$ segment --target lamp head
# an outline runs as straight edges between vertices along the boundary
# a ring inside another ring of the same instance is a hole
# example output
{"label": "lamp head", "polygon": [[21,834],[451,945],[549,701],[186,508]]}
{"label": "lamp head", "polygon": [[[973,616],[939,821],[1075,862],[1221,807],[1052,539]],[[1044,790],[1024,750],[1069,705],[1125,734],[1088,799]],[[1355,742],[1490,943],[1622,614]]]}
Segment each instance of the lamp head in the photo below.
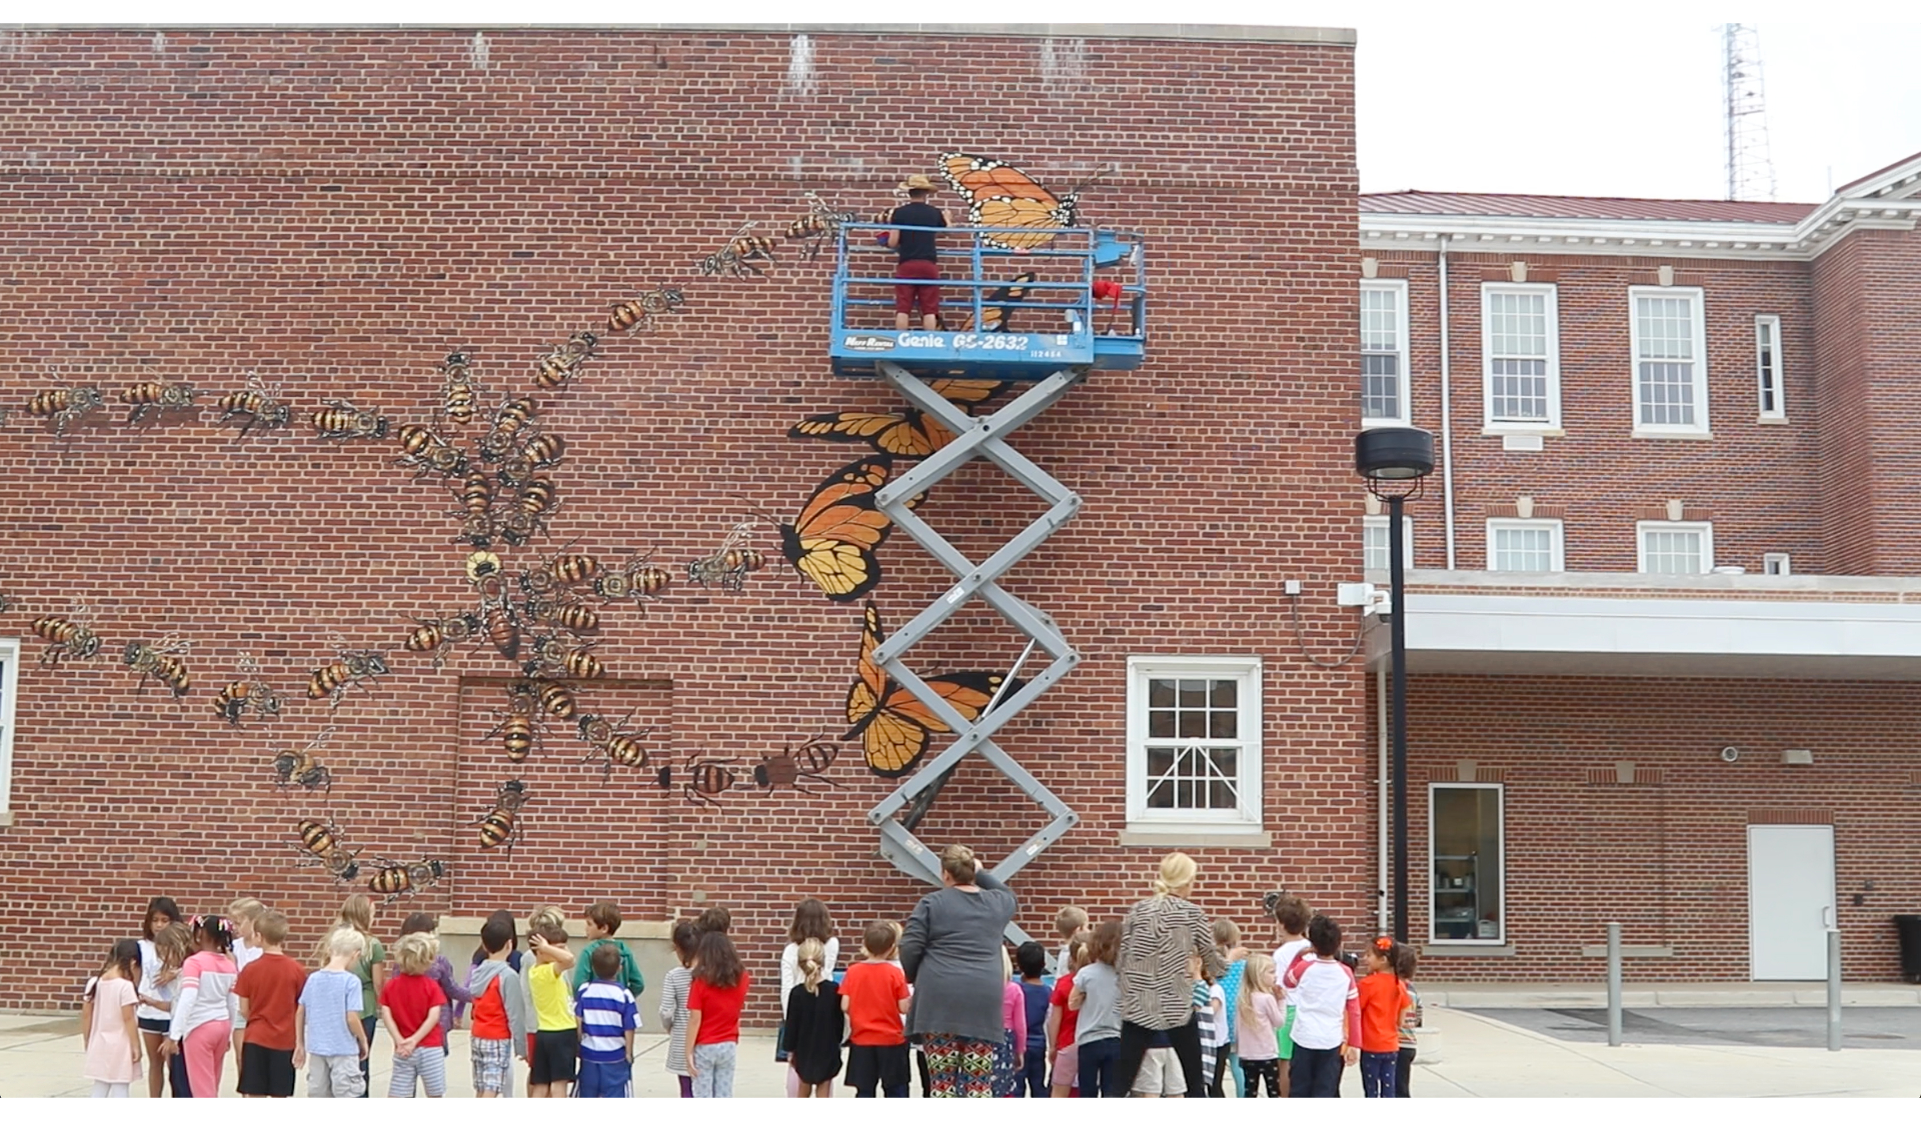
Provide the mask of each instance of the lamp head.
{"label": "lamp head", "polygon": [[1421,479],[1430,474],[1435,466],[1433,436],[1425,430],[1411,427],[1383,427],[1364,430],[1355,437],[1355,470],[1371,484],[1403,482]]}

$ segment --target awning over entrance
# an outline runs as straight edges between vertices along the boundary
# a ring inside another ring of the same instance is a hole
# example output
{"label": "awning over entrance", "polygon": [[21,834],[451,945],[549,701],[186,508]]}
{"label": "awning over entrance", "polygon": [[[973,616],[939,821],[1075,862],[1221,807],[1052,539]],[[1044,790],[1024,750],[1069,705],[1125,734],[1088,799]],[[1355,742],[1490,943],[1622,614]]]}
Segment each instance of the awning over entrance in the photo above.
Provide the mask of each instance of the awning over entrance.
{"label": "awning over entrance", "polygon": [[[1519,574],[1420,570],[1408,574],[1408,664],[1411,673],[1819,678],[1861,680],[1921,680],[1921,580],[1864,577],[1646,576],[1631,574]],[[1369,619],[1368,652],[1371,665],[1387,658],[1386,617]]]}

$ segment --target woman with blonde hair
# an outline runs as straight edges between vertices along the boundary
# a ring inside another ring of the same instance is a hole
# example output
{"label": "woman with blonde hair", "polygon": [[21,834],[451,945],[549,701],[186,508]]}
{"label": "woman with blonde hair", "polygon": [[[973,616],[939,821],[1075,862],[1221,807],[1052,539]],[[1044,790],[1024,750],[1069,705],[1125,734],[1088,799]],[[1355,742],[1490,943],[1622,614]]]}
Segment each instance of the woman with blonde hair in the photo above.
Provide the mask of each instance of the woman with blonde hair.
{"label": "woman with blonde hair", "polygon": [[[331,955],[329,940],[334,930],[351,928],[362,936],[366,948],[349,970],[360,980],[362,987],[362,1025],[366,1040],[372,1040],[380,1021],[378,996],[385,986],[388,975],[385,946],[372,934],[373,907],[371,897],[363,893],[355,893],[342,901],[335,924],[323,935],[314,955],[317,964],[325,965]],[[365,1085],[369,1068],[368,1058],[361,1058],[360,1063],[363,1085],[360,1097],[368,1097]]]}
{"label": "woman with blonde hair", "polygon": [[1201,908],[1187,899],[1197,876],[1197,864],[1187,853],[1175,851],[1162,858],[1153,886],[1154,895],[1132,907],[1123,919],[1117,965],[1122,1023],[1115,1083],[1122,1088],[1132,1087],[1151,1037],[1165,1031],[1180,1062],[1189,1097],[1205,1097],[1200,1038],[1193,1005],[1189,966],[1190,956],[1202,958],[1204,975],[1217,976],[1225,971],[1225,963],[1214,939],[1211,923]]}
{"label": "woman with blonde hair", "polygon": [[912,912],[899,941],[899,957],[908,982],[914,986],[906,1030],[910,1039],[921,1044],[928,1068],[928,1097],[992,1097],[995,1052],[1003,1039],[1004,930],[1015,914],[1015,896],[999,879],[982,870],[971,848],[950,844],[941,855],[943,889],[924,895]]}

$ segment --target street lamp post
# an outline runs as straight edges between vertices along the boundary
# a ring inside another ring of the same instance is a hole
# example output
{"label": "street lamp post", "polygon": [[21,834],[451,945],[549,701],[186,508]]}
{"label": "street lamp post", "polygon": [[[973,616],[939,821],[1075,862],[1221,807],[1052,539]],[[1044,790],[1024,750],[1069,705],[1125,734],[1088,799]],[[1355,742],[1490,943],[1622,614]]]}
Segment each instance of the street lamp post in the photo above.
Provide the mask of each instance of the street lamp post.
{"label": "street lamp post", "polygon": [[1409,427],[1364,429],[1355,439],[1355,466],[1371,492],[1388,504],[1388,565],[1390,573],[1391,693],[1391,762],[1393,797],[1393,906],[1394,938],[1402,943],[1408,942],[1408,857],[1405,601],[1403,509],[1406,499],[1420,497],[1425,478],[1434,468],[1433,438],[1427,431]]}

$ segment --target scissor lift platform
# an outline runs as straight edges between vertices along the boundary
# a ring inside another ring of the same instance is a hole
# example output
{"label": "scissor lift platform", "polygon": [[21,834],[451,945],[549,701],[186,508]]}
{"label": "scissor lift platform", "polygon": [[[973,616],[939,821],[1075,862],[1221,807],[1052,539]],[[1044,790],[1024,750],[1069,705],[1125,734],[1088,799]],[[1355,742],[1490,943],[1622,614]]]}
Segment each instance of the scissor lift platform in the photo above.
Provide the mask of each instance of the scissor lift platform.
{"label": "scissor lift platform", "polygon": [[[1013,249],[1038,238],[1032,228],[952,227],[937,231],[943,277],[936,281],[895,280],[896,253],[877,241],[893,229],[925,229],[853,222],[840,230],[833,288],[830,352],[837,375],[875,377],[882,359],[916,374],[1039,381],[1060,368],[1135,370],[1144,360],[1146,327],[1141,238],[1130,232],[1083,228],[1059,229],[1045,245]],[[942,288],[942,330],[924,331],[916,314],[909,330],[897,329],[893,289],[899,284]],[[1111,295],[1096,301],[1093,288],[1097,279],[1109,282]]]}

